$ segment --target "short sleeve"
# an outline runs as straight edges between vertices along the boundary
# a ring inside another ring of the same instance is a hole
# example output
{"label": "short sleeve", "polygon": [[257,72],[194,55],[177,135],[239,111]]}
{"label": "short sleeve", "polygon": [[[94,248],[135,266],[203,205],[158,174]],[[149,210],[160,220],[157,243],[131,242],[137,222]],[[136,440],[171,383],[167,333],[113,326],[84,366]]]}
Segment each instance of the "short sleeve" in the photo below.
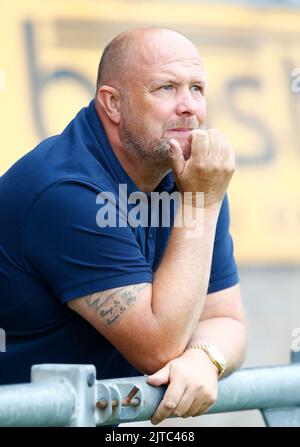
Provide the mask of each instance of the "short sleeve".
{"label": "short sleeve", "polygon": [[[97,224],[97,214],[101,207],[97,202],[97,196],[101,191],[94,185],[76,180],[64,181],[55,183],[42,192],[32,205],[24,230],[23,247],[25,258],[33,267],[41,279],[62,302],[107,289],[145,282],[152,282],[152,271],[142,252],[131,227],[110,226],[102,227]],[[116,212],[116,208],[111,202],[112,212]]]}
{"label": "short sleeve", "polygon": [[213,253],[211,270],[208,291],[208,293],[216,292],[227,288],[237,284],[239,282],[238,271],[234,257],[233,242],[229,230],[230,220],[228,198],[226,194],[221,207],[217,224],[214,246]]}

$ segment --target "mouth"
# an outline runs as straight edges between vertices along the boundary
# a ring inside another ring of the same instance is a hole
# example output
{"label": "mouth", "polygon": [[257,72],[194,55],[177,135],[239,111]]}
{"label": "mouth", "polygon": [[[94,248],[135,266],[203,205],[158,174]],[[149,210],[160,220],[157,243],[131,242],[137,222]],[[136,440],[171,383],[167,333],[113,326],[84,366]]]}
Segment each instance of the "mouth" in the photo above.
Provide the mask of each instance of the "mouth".
{"label": "mouth", "polygon": [[190,128],[171,128],[173,129],[169,129],[169,131],[176,132],[190,132],[194,129]]}

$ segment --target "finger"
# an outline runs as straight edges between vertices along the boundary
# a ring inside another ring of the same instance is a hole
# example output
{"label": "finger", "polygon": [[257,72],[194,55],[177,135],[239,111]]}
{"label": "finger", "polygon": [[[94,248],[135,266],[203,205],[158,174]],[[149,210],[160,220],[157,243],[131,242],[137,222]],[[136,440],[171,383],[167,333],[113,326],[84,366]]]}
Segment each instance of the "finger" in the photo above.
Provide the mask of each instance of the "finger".
{"label": "finger", "polygon": [[235,167],[235,158],[234,151],[233,151],[229,136],[226,134],[222,134],[223,157],[225,164],[229,170],[230,170],[234,171]]}
{"label": "finger", "polygon": [[216,401],[217,397],[217,393],[213,396],[212,394],[210,395],[203,396],[201,400],[200,400],[196,398],[191,406],[189,410],[189,415],[193,416],[197,416],[206,412]]}
{"label": "finger", "polygon": [[192,405],[194,401],[194,396],[195,392],[193,389],[193,392],[189,391],[187,387],[182,398],[176,407],[174,411],[174,414],[179,417],[185,417],[186,414],[189,413],[189,410]]}
{"label": "finger", "polygon": [[169,379],[170,365],[168,364],[166,365],[155,373],[149,376],[148,375],[147,382],[148,383],[154,386],[158,386],[169,383]]}
{"label": "finger", "polygon": [[209,137],[208,133],[204,130],[198,129],[191,131],[192,140],[191,145],[191,159],[195,160],[195,162],[202,162],[202,160],[207,158],[209,151]]}
{"label": "finger", "polygon": [[231,160],[230,160],[232,155],[231,152],[231,146],[229,138],[230,137],[226,134],[222,134],[222,146],[221,151],[222,149],[222,155],[225,163],[229,164]]}
{"label": "finger", "polygon": [[178,176],[183,172],[185,164],[185,161],[181,147],[177,140],[171,138],[170,142],[169,157],[169,161],[172,169],[176,177],[177,176]]}
{"label": "finger", "polygon": [[195,403],[195,405],[193,404],[190,409],[189,412],[193,417],[199,416],[206,412],[208,408],[207,402],[205,401],[200,404],[200,407],[199,405],[199,401]]}
{"label": "finger", "polygon": [[163,399],[159,405],[156,411],[152,417],[151,422],[155,425],[162,421],[170,415],[176,407],[178,403],[181,399],[185,391],[185,384],[181,381],[175,381],[171,382],[166,391]]}
{"label": "finger", "polygon": [[197,416],[201,414],[202,414],[203,410],[204,412],[207,406],[207,403],[206,399],[202,396],[203,397],[199,399],[199,397],[195,397],[188,411],[190,416]]}
{"label": "finger", "polygon": [[212,405],[212,403],[204,402],[203,403],[197,410],[195,410],[191,408],[189,412],[191,416],[199,416],[205,414]]}
{"label": "finger", "polygon": [[216,129],[208,129],[207,132],[209,136],[209,151],[208,156],[214,164],[220,162],[221,154],[221,140],[219,131]]}

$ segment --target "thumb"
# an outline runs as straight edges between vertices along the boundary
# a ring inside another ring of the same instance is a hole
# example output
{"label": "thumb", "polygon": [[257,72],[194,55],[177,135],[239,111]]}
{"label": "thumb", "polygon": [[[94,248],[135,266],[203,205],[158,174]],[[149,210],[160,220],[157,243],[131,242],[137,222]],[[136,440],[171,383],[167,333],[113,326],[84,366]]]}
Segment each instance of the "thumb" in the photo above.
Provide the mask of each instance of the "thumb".
{"label": "thumb", "polygon": [[178,176],[183,172],[185,164],[185,160],[180,145],[177,140],[173,139],[172,139],[168,142],[170,143],[169,156],[169,161],[172,169],[176,177],[177,176]]}
{"label": "thumb", "polygon": [[155,373],[147,377],[147,383],[154,386],[159,386],[163,384],[168,384],[169,382],[170,363],[167,363],[166,365]]}

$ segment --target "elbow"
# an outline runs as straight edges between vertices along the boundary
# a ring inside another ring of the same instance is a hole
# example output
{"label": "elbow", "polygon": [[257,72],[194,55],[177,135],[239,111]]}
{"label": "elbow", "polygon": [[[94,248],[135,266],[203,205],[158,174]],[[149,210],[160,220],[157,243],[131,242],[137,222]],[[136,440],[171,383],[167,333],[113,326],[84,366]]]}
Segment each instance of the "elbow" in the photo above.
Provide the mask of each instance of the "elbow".
{"label": "elbow", "polygon": [[151,375],[154,374],[165,366],[168,362],[167,360],[166,362],[162,361],[162,362],[157,359],[146,359],[148,360],[141,363],[137,366],[137,369],[142,373],[147,375]]}
{"label": "elbow", "polygon": [[136,366],[138,370],[145,374],[150,375],[155,373],[162,368],[169,362],[180,356],[184,351],[184,347],[182,350],[178,349],[168,350],[161,345],[160,349],[156,349],[140,358]]}
{"label": "elbow", "polygon": [[190,336],[182,336],[155,328],[150,327],[143,337],[136,337],[129,350],[127,344],[127,355],[124,353],[131,364],[142,373],[145,374],[150,375],[155,373],[166,365],[170,361],[181,356],[185,350]]}

